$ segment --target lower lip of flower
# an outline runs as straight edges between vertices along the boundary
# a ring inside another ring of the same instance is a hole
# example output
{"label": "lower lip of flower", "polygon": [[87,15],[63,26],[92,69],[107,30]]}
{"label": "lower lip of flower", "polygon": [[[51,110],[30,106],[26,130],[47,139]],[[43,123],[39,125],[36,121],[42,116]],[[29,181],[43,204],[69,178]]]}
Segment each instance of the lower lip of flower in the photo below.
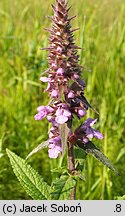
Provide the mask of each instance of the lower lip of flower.
{"label": "lower lip of flower", "polygon": [[53,90],[51,93],[51,96],[55,98],[56,96],[57,98],[58,94],[57,90]]}
{"label": "lower lip of flower", "polygon": [[58,124],[63,124],[68,121],[68,117],[61,115],[62,116],[57,116],[55,119]]}

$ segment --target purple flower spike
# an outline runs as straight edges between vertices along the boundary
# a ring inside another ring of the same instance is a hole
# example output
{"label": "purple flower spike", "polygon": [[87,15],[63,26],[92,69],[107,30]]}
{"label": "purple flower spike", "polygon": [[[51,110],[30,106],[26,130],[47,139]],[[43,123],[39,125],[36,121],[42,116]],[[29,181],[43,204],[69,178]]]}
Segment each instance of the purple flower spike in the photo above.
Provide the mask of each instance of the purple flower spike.
{"label": "purple flower spike", "polygon": [[103,135],[98,131],[97,131],[91,127],[96,123],[96,119],[89,118],[80,126],[72,133],[72,126],[75,114],[79,119],[85,116],[88,108],[94,110],[87,100],[84,95],[85,83],[81,78],[82,68],[79,62],[79,58],[78,49],[81,48],[75,45],[73,32],[78,29],[73,30],[71,25],[71,21],[74,17],[69,18],[68,14],[70,9],[66,0],[56,0],[56,4],[52,6],[54,14],[50,19],[54,22],[51,28],[46,30],[50,33],[49,38],[49,43],[48,47],[43,49],[49,51],[48,58],[48,64],[49,68],[46,71],[46,76],[40,78],[41,81],[48,84],[46,90],[49,94],[51,100],[50,102],[51,106],[41,106],[37,108],[38,113],[34,116],[35,120],[41,120],[45,117],[47,117],[48,121],[52,126],[48,133],[49,137],[49,148],[48,152],[50,158],[57,158],[59,154],[62,150],[62,145],[60,136],[62,135],[59,129],[60,125],[66,123],[71,129],[67,138],[69,144],[76,144],[77,140],[81,140],[82,143],[87,144],[89,140],[95,137],[99,139],[103,139]]}

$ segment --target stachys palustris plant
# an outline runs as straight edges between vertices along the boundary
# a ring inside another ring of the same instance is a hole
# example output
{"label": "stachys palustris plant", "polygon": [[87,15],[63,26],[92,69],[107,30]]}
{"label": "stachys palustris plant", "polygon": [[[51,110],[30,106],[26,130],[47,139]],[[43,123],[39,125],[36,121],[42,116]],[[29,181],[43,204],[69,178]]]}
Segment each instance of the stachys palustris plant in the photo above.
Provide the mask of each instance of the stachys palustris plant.
{"label": "stachys palustris plant", "polygon": [[40,106],[37,108],[38,112],[35,116],[35,120],[41,120],[47,116],[48,121],[52,123],[52,127],[49,132],[49,158],[57,158],[59,153],[62,152],[61,134],[60,133],[59,126],[66,123],[70,129],[67,139],[67,142],[73,144],[79,139],[85,146],[89,141],[89,139],[95,137],[99,139],[103,139],[103,135],[98,131],[92,129],[93,124],[95,124],[96,120],[91,118],[87,119],[82,125],[73,132],[71,131],[74,115],[75,115],[80,119],[85,117],[88,107],[92,108],[84,96],[85,83],[81,78],[82,66],[79,65],[79,56],[77,50],[81,47],[76,46],[74,42],[74,38],[73,33],[76,29],[72,30],[71,25],[71,20],[76,17],[74,16],[69,19],[68,14],[69,9],[65,0],[56,0],[56,6],[52,5],[54,12],[54,17],[49,17],[53,22],[52,28],[46,30],[50,33],[49,40],[49,47],[44,49],[49,50],[48,60],[49,66],[46,77],[42,77],[39,79],[43,82],[47,82],[48,84],[46,91],[48,91],[51,99],[52,99],[51,103],[47,106]]}
{"label": "stachys palustris plant", "polygon": [[[90,139],[95,137],[99,139],[103,139],[103,135],[98,131],[91,127],[96,123],[96,119],[89,118],[74,131],[72,131],[72,127],[73,121],[75,115],[80,119],[85,117],[88,108],[93,109],[84,96],[85,82],[81,78],[81,74],[83,67],[79,64],[79,60],[78,49],[82,49],[75,45],[73,32],[79,29],[72,29],[71,24],[71,20],[77,16],[74,16],[69,18],[68,13],[70,8],[65,0],[56,0],[56,6],[52,5],[54,16],[48,18],[54,23],[50,29],[45,29],[50,33],[49,40],[49,46],[46,48],[42,48],[49,51],[48,58],[49,67],[46,72],[47,76],[41,77],[40,80],[48,83],[46,90],[49,94],[51,101],[48,106],[39,106],[37,109],[38,113],[34,116],[36,120],[41,120],[45,117],[47,117],[48,121],[53,125],[49,131],[48,153],[50,158],[57,158],[60,152],[64,155],[66,147],[68,147],[68,169],[70,173],[75,173],[76,171],[74,159],[74,155],[73,146],[77,144],[80,148],[84,148],[85,145],[88,145]],[[72,195],[71,196],[73,200],[75,196],[75,187]],[[65,125],[65,131],[60,129]],[[66,137],[64,142],[63,136]],[[79,140],[82,143],[78,143]]]}
{"label": "stachys palustris plant", "polygon": [[68,169],[62,169],[60,174],[60,165],[58,169],[60,178],[52,182],[51,186],[46,183],[37,172],[22,159],[9,150],[6,150],[15,173],[20,182],[30,196],[34,199],[70,199],[75,199],[76,186],[77,178],[84,178],[81,174],[83,167],[80,161],[86,158],[84,152],[89,153],[117,174],[118,174],[108,158],[92,143],[91,139],[95,137],[98,139],[103,139],[103,135],[98,131],[92,128],[98,119],[87,119],[74,130],[74,121],[75,115],[78,120],[85,118],[88,108],[89,108],[96,112],[94,108],[92,107],[84,96],[85,84],[81,77],[83,67],[79,65],[79,58],[78,51],[79,47],[75,45],[73,32],[78,29],[71,30],[71,20],[75,18],[75,16],[69,18],[68,15],[70,8],[65,0],[56,0],[56,5],[52,7],[54,12],[54,16],[48,18],[53,22],[53,26],[46,30],[50,33],[49,40],[49,47],[44,49],[49,51],[48,59],[49,67],[46,72],[46,76],[41,76],[40,81],[48,83],[46,90],[49,94],[51,100],[47,106],[39,106],[37,109],[38,113],[34,116],[36,120],[41,120],[45,117],[47,117],[48,121],[52,126],[49,132],[49,139],[38,146],[27,156],[27,158],[40,150],[44,147],[48,146],[49,158],[56,158],[61,154],[63,158],[67,148],[68,162]]}
{"label": "stachys palustris plant", "polygon": [[[57,158],[61,152],[63,157],[67,147],[68,151],[68,169],[69,173],[73,175],[78,175],[81,179],[78,168],[75,163],[74,151],[74,147],[79,149],[81,148],[87,153],[91,154],[109,168],[118,174],[108,158],[93,144],[91,140],[92,138],[103,139],[103,135],[98,131],[92,128],[97,121],[97,119],[89,118],[85,120],[82,124],[73,131],[73,121],[75,116],[79,119],[85,118],[88,107],[97,113],[95,109],[91,106],[87,100],[84,95],[85,86],[85,82],[81,78],[81,74],[84,69],[79,63],[78,49],[82,49],[80,47],[75,45],[73,32],[79,29],[72,29],[71,22],[76,16],[71,17],[67,16],[70,9],[66,0],[56,0],[56,6],[52,5],[54,16],[47,17],[54,23],[50,29],[46,29],[49,33],[49,47],[41,49],[49,51],[48,57],[48,61],[49,67],[46,72],[46,76],[41,76],[40,81],[48,83],[46,90],[44,90],[48,92],[51,99],[49,105],[45,106],[39,106],[37,109],[38,112],[35,116],[35,120],[42,120],[45,116],[52,126],[48,133],[49,135],[49,139],[47,143],[49,156],[51,158]],[[76,188],[74,187],[70,195],[70,199],[75,199]]]}

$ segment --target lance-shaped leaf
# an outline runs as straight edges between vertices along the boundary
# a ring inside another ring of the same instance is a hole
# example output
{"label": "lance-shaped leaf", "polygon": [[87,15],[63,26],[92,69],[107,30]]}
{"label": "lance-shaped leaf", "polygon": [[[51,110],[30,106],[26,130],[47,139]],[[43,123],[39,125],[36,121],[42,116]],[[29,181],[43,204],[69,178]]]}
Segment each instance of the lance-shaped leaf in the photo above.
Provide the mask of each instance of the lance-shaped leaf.
{"label": "lance-shaped leaf", "polygon": [[84,167],[85,162],[84,164],[84,162],[86,158],[86,154],[87,155],[85,151],[83,149],[79,148],[76,148],[75,146],[74,151],[75,165],[76,169],[79,171],[83,171]]}
{"label": "lance-shaped leaf", "polygon": [[74,156],[75,160],[82,159],[82,160],[86,159],[86,154],[84,150],[80,148],[76,148],[75,146],[74,151]]}
{"label": "lance-shaped leaf", "polygon": [[51,199],[56,200],[66,200],[70,199],[70,195],[72,190],[76,185],[76,181],[72,176],[66,175],[62,175],[60,178],[53,182],[51,190]]}
{"label": "lance-shaped leaf", "polygon": [[44,182],[40,175],[29,165],[25,162],[25,160],[21,158],[14,153],[7,149],[8,150],[6,150],[10,160],[10,162],[12,166],[14,172],[20,183],[24,188],[28,194],[29,195],[34,199],[37,200],[44,200],[48,199],[49,195],[50,187],[46,182]]}
{"label": "lance-shaped leaf", "polygon": [[110,160],[104,155],[98,147],[96,147],[90,140],[88,143],[84,144],[78,141],[77,143],[77,147],[78,146],[83,149],[84,149],[85,152],[92,155],[101,162],[105,165],[110,169],[115,172],[116,175],[120,175],[119,174],[112,164]]}
{"label": "lance-shaped leaf", "polygon": [[49,143],[49,140],[48,140],[44,142],[43,142],[40,144],[34,149],[30,152],[26,158],[26,160],[34,154],[38,152],[44,148],[48,147]]}
{"label": "lance-shaped leaf", "polygon": [[66,123],[64,124],[59,125],[59,132],[61,137],[62,149],[62,156],[63,158],[66,150],[67,145],[67,141],[70,130]]}

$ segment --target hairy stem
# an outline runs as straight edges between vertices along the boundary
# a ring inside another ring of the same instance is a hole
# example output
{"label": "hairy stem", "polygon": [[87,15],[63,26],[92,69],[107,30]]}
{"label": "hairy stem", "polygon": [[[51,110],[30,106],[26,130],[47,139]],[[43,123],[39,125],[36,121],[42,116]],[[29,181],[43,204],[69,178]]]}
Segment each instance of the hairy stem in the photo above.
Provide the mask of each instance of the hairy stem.
{"label": "hairy stem", "polygon": [[[73,145],[69,142],[68,143],[68,169],[71,174],[72,174],[75,169],[74,153]],[[75,200],[76,194],[76,187],[74,187],[71,192],[70,196],[70,200]]]}

